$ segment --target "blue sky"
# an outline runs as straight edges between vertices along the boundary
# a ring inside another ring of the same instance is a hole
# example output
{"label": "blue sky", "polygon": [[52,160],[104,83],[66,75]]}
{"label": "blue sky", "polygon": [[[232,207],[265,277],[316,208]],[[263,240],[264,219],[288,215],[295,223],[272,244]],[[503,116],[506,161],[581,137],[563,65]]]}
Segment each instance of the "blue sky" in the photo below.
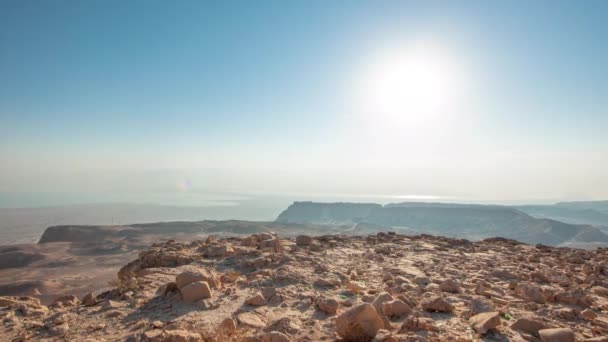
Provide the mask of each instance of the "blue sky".
{"label": "blue sky", "polygon": [[[608,123],[608,1],[309,1],[220,1],[6,1],[0,5],[0,191],[61,191],[142,190],[169,187],[181,179],[188,179],[201,191],[211,188],[252,191],[411,194],[463,197],[476,199],[593,198],[608,197],[608,139],[605,133]],[[378,53],[412,41],[430,43],[441,48],[447,60],[458,60],[468,81],[467,107],[429,127],[385,134],[381,125],[371,130],[366,121],[386,121],[388,126],[398,125],[381,116],[360,120],[351,86],[369,60]],[[418,144],[421,137],[434,143]]]}

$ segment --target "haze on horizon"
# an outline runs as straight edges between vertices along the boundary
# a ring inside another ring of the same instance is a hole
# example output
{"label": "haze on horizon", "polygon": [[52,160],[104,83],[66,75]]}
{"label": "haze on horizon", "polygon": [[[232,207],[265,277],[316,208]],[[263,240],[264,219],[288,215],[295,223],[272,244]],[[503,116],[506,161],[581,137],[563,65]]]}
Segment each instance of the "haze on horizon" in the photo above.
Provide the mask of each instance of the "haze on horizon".
{"label": "haze on horizon", "polygon": [[608,39],[608,1],[457,1],[302,2],[96,1],[59,1],[44,2],[4,1],[0,5],[0,193],[44,192],[91,193],[207,192],[421,196],[475,200],[608,199]]}

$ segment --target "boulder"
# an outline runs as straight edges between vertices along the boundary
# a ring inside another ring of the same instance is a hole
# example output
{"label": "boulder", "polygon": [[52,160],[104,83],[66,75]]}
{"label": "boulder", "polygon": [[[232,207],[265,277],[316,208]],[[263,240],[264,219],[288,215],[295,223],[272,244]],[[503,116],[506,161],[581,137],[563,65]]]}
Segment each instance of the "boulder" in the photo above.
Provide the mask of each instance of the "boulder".
{"label": "boulder", "polygon": [[221,283],[219,275],[214,271],[207,268],[198,268],[196,269],[188,270],[181,273],[177,275],[175,283],[176,283],[178,288],[180,289],[189,284],[195,282],[199,281],[203,281],[207,282],[208,286],[213,289],[217,289],[221,287]]}
{"label": "boulder", "polygon": [[198,301],[202,299],[206,299],[211,298],[212,294],[210,287],[206,281],[195,281],[181,288],[180,291],[182,295],[183,301],[187,303],[193,303]]}
{"label": "boulder", "polygon": [[499,312],[484,312],[486,313],[481,313],[474,316],[469,319],[471,326],[477,333],[482,335],[486,334],[489,330],[497,328],[501,324]]}
{"label": "boulder", "polygon": [[339,336],[350,341],[366,341],[376,336],[379,329],[383,327],[383,321],[378,313],[370,303],[362,303],[351,308],[339,315],[336,319],[336,330]]}

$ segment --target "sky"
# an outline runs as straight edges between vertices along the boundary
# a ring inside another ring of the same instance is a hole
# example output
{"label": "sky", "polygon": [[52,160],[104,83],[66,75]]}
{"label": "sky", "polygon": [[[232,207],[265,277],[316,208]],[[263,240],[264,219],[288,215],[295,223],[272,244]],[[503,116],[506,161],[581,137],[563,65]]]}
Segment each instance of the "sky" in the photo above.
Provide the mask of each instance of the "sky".
{"label": "sky", "polygon": [[295,194],[305,197],[314,194],[408,196],[424,198],[482,200],[562,200],[608,199],[608,2],[601,0],[575,1],[165,1],[6,1],[0,2],[0,193],[215,192]]}

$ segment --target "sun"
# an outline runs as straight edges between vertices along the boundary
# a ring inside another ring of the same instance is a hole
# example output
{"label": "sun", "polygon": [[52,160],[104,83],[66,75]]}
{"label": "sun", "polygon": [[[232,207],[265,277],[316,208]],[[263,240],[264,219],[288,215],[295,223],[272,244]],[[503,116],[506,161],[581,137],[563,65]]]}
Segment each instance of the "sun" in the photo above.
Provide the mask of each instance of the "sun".
{"label": "sun", "polygon": [[446,52],[439,49],[426,46],[415,46],[402,48],[388,51],[374,58],[367,68],[360,84],[359,95],[364,110],[375,116],[379,115],[387,120],[404,122],[410,124],[431,120],[447,113],[455,106],[459,99],[463,87],[460,69],[455,61]]}

